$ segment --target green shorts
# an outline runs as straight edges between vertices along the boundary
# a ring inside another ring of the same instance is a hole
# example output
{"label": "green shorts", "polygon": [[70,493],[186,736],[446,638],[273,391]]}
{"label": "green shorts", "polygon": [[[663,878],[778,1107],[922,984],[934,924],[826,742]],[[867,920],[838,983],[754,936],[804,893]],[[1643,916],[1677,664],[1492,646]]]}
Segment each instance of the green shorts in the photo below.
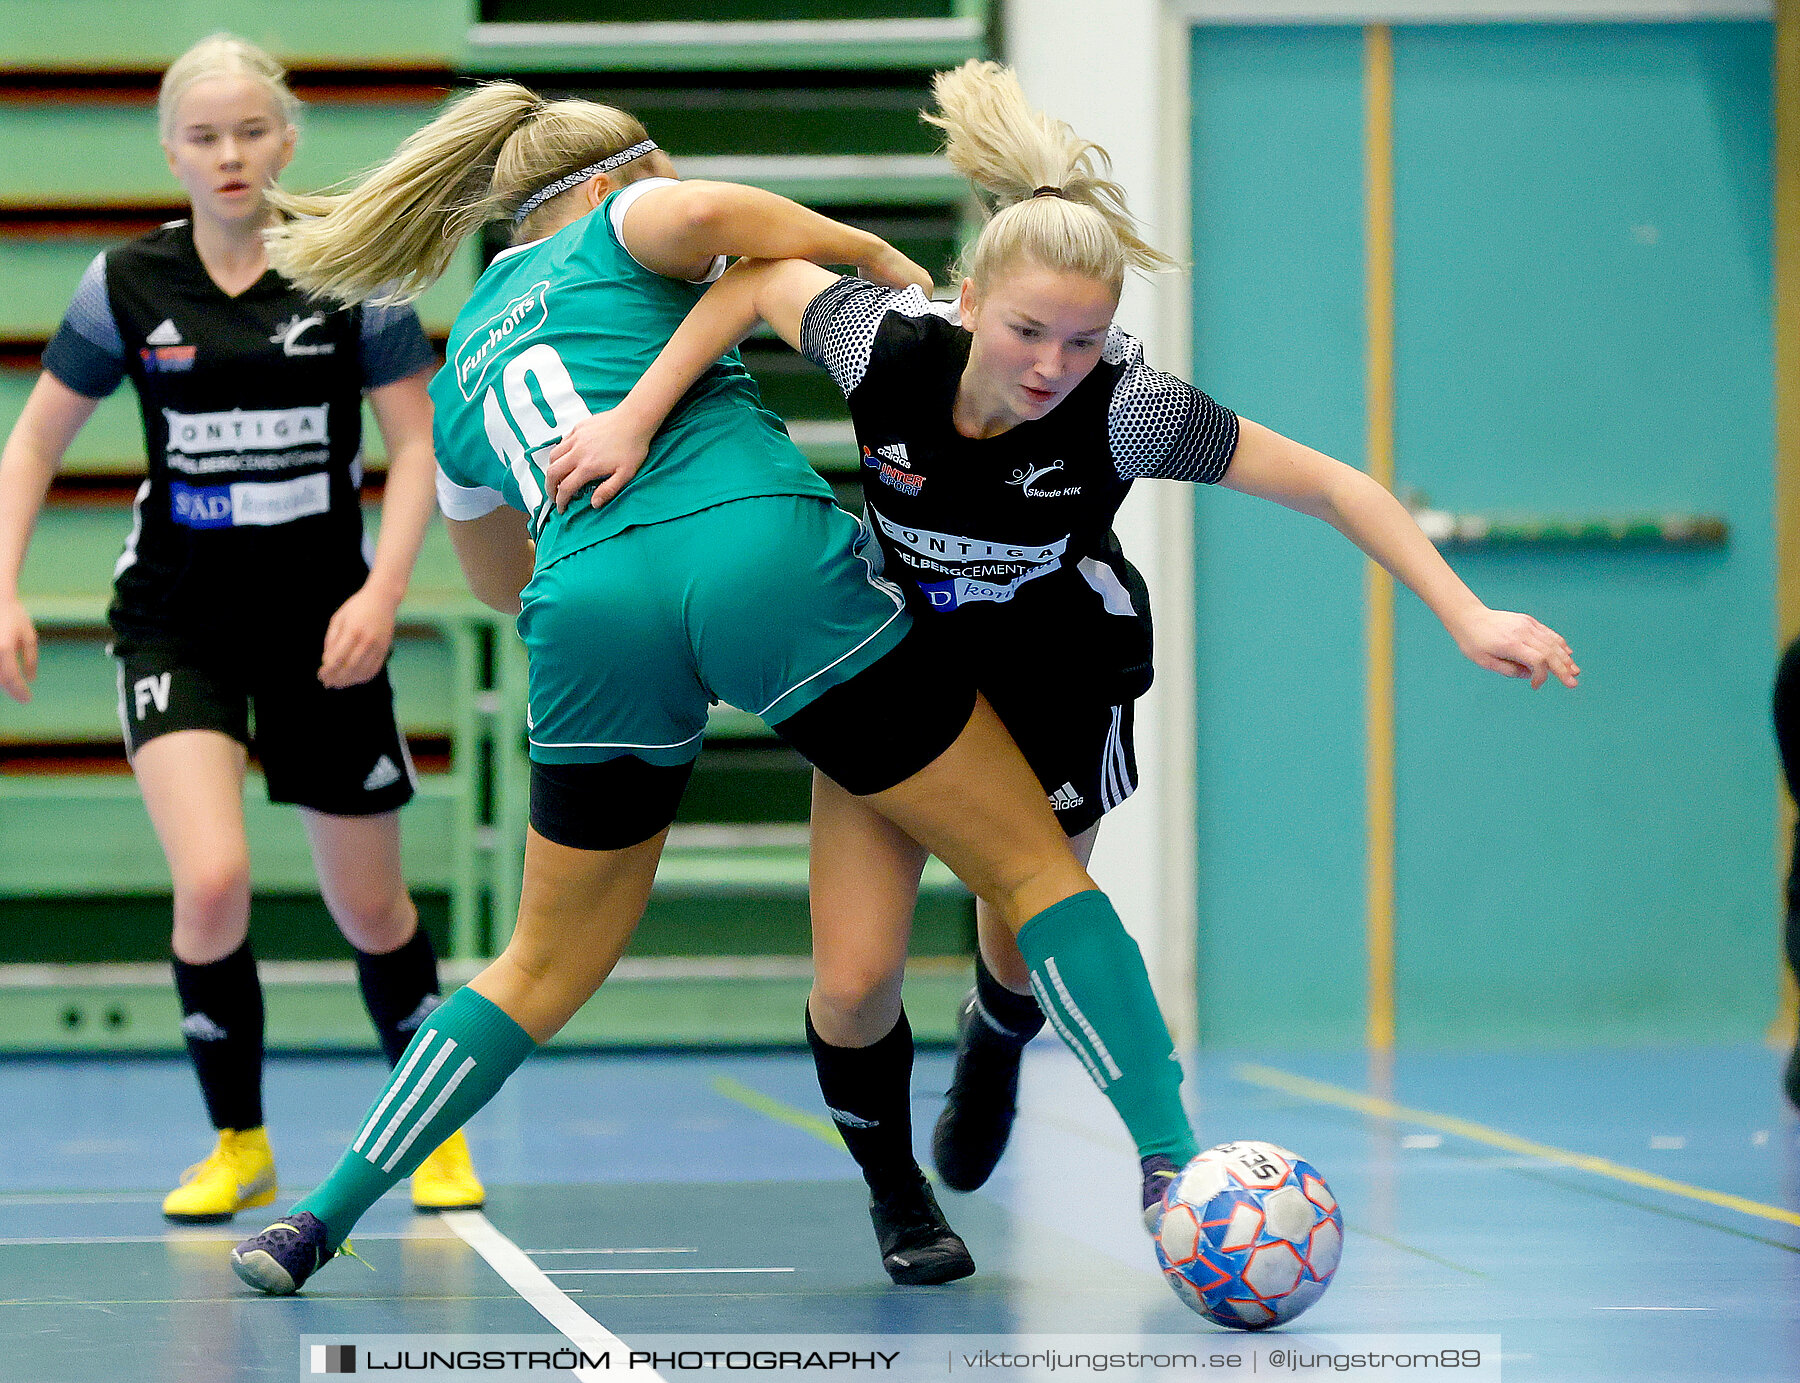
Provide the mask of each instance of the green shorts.
{"label": "green shorts", "polygon": [[777,723],[875,662],[897,644],[911,625],[902,594],[859,554],[867,538],[857,521],[826,499],[784,494],[731,501],[675,519],[634,527],[563,557],[535,574],[525,589],[518,627],[529,652],[529,753],[539,763],[595,763],[629,753],[657,766],[685,764],[699,754],[710,701],[722,701]]}

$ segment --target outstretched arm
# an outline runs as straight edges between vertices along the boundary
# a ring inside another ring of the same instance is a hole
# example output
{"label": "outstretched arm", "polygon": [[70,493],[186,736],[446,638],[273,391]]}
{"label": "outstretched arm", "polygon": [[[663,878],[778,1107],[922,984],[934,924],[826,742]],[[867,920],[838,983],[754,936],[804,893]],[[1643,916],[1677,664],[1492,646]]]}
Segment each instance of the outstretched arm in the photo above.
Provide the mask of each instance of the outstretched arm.
{"label": "outstretched arm", "polygon": [[1229,488],[1270,500],[1330,523],[1417,595],[1440,620],[1464,654],[1480,666],[1510,677],[1529,678],[1535,690],[1552,675],[1569,687],[1576,686],[1580,670],[1563,638],[1528,615],[1488,609],[1458,577],[1396,498],[1372,477],[1247,419],[1240,419],[1238,444],[1220,483]]}
{"label": "outstretched arm", "polygon": [[740,260],[703,295],[635,386],[615,408],[584,419],[548,454],[545,476],[560,510],[586,485],[600,480],[590,503],[597,508],[612,499],[637,471],[657,430],[692,385],[761,321],[767,321],[789,345],[799,348],[801,321],[806,309],[838,276],[805,260]]}
{"label": "outstretched arm", "polygon": [[693,281],[703,278],[718,255],[764,260],[799,259],[819,264],[853,266],[872,281],[898,287],[920,282],[929,288],[929,276],[878,236],[835,221],[777,194],[739,184],[693,180],[654,187],[637,198],[625,212],[620,229],[624,246],[641,265],[661,274]]}

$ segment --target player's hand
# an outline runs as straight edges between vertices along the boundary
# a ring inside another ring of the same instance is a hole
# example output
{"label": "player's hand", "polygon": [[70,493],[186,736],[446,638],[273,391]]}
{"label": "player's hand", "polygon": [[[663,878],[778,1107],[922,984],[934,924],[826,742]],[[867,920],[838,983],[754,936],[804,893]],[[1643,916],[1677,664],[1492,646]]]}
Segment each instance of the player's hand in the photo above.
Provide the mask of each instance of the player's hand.
{"label": "player's hand", "polygon": [[16,701],[27,704],[31,699],[30,685],[37,673],[38,647],[34,626],[29,614],[17,597],[0,598],[0,686]]}
{"label": "player's hand", "polygon": [[317,674],[320,682],[329,689],[341,689],[366,683],[378,673],[384,665],[393,642],[397,603],[389,595],[366,586],[341,605],[331,619],[325,636],[321,666]]}
{"label": "player's hand", "polygon": [[862,275],[873,282],[897,289],[918,286],[928,298],[934,289],[933,279],[923,268],[892,247],[884,245],[881,253],[859,266]]}
{"label": "player's hand", "polygon": [[635,475],[647,455],[650,433],[630,421],[624,407],[591,415],[577,423],[548,454],[544,474],[559,511],[564,511],[584,486],[597,482],[589,504],[596,510],[615,497]]}
{"label": "player's hand", "polygon": [[1461,628],[1451,630],[1461,651],[1479,666],[1512,678],[1529,678],[1533,690],[1540,688],[1552,675],[1569,688],[1577,687],[1580,670],[1574,661],[1571,649],[1561,636],[1529,615],[1483,608]]}

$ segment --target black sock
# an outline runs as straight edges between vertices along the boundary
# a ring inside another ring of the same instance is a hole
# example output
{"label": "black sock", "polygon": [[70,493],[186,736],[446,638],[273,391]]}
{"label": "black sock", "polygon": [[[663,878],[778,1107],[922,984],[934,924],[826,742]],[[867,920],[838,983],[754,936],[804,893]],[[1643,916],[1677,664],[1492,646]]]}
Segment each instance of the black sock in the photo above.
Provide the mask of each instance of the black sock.
{"label": "black sock", "polygon": [[[976,991],[979,1002],[989,1022],[982,1025],[998,1038],[1010,1038],[1017,1046],[1029,1042],[1042,1028],[1046,1019],[1034,996],[1019,994],[1008,988],[992,975],[978,947],[975,958]],[[1004,1032],[994,1031],[996,1025]]]}
{"label": "black sock", "polygon": [[440,1002],[436,954],[426,931],[421,925],[407,942],[392,952],[377,955],[356,950],[356,960],[362,997],[390,1066],[397,1065],[418,1027]]}
{"label": "black sock", "polygon": [[828,1109],[872,1191],[879,1197],[923,1179],[912,1148],[910,1085],[914,1050],[912,1030],[903,1010],[894,1028],[876,1043],[860,1049],[830,1045],[817,1034],[808,1009],[805,1030],[814,1057],[820,1088]]}
{"label": "black sock", "polygon": [[172,957],[176,988],[184,1017],[182,1030],[214,1129],[246,1130],[261,1127],[264,1122],[261,1085],[264,1038],[264,1000],[249,939],[235,951],[214,962],[196,965]]}

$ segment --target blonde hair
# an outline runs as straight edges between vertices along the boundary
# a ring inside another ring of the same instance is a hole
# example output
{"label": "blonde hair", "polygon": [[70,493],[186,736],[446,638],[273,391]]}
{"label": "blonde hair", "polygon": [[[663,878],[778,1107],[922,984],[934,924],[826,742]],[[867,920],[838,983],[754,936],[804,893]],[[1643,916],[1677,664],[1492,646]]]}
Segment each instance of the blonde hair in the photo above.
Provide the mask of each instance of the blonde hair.
{"label": "blonde hair", "polygon": [[1013,70],[992,61],[973,60],[934,75],[932,87],[938,113],[922,112],[922,119],[946,132],[944,152],[952,166],[993,199],[998,208],[964,258],[964,271],[981,289],[1021,259],[1090,277],[1118,294],[1128,267],[1150,272],[1179,268],[1178,262],[1144,242],[1126,205],[1125,191],[1110,179],[1111,161],[1105,149],[1076,135],[1066,123],[1032,109]]}
{"label": "blonde hair", "polygon": [[[309,291],[345,302],[362,301],[379,292],[386,303],[413,300],[446,270],[461,240],[492,218],[513,214],[534,192],[567,175],[645,140],[645,129],[634,117],[613,107],[582,100],[545,101],[519,84],[495,81],[454,100],[441,114],[406,139],[392,156],[344,192],[307,196],[273,192],[271,203],[294,218],[265,232],[271,264],[287,279]],[[552,209],[578,189],[572,189],[536,208],[515,230],[514,240],[532,239],[560,216]]]}
{"label": "blonde hair", "polygon": [[219,32],[198,41],[171,64],[160,82],[157,102],[159,137],[166,144],[172,141],[179,102],[189,87],[198,81],[225,76],[247,76],[260,81],[272,96],[279,118],[290,127],[299,125],[301,103],[288,85],[284,68],[264,50],[231,34]]}

